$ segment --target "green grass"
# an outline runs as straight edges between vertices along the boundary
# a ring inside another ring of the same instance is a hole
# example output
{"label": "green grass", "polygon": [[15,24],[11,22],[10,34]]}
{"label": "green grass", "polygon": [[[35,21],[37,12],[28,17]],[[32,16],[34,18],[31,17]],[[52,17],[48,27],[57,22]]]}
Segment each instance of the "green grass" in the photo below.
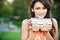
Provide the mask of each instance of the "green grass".
{"label": "green grass", "polygon": [[19,32],[4,32],[0,33],[0,40],[21,40],[21,33]]}

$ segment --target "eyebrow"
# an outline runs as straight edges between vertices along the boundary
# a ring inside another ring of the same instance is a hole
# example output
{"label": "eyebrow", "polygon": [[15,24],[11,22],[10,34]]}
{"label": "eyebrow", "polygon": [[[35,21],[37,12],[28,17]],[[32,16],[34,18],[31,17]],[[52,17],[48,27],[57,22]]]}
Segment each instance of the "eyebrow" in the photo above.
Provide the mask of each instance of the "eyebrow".
{"label": "eyebrow", "polygon": [[[41,7],[35,7],[37,8],[41,8]],[[42,8],[46,8],[47,7],[43,7]]]}

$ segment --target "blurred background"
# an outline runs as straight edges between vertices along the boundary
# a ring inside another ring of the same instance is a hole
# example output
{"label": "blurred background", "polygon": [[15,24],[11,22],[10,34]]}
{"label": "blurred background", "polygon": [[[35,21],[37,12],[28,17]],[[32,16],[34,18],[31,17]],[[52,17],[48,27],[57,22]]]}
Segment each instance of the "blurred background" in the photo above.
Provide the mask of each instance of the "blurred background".
{"label": "blurred background", "polygon": [[[27,17],[28,19],[28,7],[31,0],[0,0],[0,40],[21,40],[21,28],[22,20],[26,19]],[[58,23],[59,31],[58,29],[59,37],[60,38],[60,24],[59,26],[60,22],[59,19],[60,21],[60,0],[49,0],[50,4],[51,2],[51,7],[52,17],[56,18]],[[60,39],[59,39],[59,40],[60,40]]]}

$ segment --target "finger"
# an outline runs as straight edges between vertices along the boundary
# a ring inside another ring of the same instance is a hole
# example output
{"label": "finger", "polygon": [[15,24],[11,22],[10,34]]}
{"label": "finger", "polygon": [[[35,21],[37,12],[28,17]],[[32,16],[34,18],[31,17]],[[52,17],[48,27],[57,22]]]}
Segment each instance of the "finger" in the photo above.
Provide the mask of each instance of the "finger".
{"label": "finger", "polygon": [[31,24],[28,25],[29,27],[30,30],[32,27],[32,25]]}
{"label": "finger", "polygon": [[52,25],[48,25],[48,30],[50,31],[52,29]]}

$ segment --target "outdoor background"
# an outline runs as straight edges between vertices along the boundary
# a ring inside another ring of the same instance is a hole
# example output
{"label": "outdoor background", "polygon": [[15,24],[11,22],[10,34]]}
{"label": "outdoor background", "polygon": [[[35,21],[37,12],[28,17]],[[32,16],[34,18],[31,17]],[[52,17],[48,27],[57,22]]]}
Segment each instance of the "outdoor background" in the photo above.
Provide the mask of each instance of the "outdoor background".
{"label": "outdoor background", "polygon": [[[27,18],[28,18],[28,10],[29,2],[32,0],[0,0],[0,40],[21,40],[21,28],[22,20],[23,20]],[[60,0],[49,0],[50,4],[51,2],[51,7],[52,17],[56,18],[58,23],[58,27],[59,31],[58,29],[59,37],[60,38]],[[59,40],[60,40],[60,39],[59,39]]]}

